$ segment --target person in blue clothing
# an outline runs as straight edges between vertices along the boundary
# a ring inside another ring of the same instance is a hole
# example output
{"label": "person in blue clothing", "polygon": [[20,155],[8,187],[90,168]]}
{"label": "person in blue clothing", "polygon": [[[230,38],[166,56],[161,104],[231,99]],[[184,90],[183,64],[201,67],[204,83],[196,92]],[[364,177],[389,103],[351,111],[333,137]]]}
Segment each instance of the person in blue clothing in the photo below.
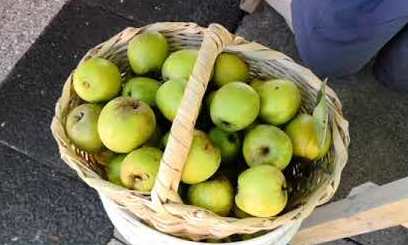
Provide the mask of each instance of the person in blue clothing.
{"label": "person in blue clothing", "polygon": [[349,75],[358,71],[371,60],[375,58],[374,67],[374,74],[378,80],[387,86],[400,90],[408,90],[408,0],[268,0],[272,7],[283,16],[294,33],[299,53],[305,64],[321,77],[336,77]]}

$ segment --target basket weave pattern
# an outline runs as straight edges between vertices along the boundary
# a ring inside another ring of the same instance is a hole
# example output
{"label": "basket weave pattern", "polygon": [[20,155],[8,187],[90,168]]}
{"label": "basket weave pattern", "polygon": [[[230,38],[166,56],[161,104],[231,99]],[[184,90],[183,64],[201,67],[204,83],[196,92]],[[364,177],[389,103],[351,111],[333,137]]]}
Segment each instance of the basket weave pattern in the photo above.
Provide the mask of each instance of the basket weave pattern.
{"label": "basket weave pattern", "polygon": [[57,102],[51,128],[58,145],[62,159],[77,172],[78,176],[89,185],[112,200],[120,207],[128,210],[147,223],[159,230],[177,236],[197,240],[208,238],[220,238],[239,233],[252,233],[264,230],[271,230],[285,224],[307,217],[315,207],[329,200],[336,190],[340,180],[341,172],[348,159],[347,149],[349,144],[348,123],[343,117],[341,104],[336,94],[330,88],[326,89],[329,111],[330,130],[333,136],[333,143],[330,151],[325,158],[312,164],[306,174],[297,170],[296,166],[288,170],[292,185],[288,206],[281,215],[271,218],[248,218],[240,219],[229,217],[221,217],[201,208],[183,204],[177,192],[183,166],[191,145],[193,130],[217,55],[223,52],[233,52],[241,57],[249,64],[251,77],[272,78],[288,78],[296,83],[302,94],[302,111],[311,112],[315,104],[316,97],[322,82],[309,70],[293,62],[289,57],[254,42],[249,42],[230,33],[220,25],[212,24],[207,29],[192,23],[166,22],[150,25],[140,28],[128,28],[88,52],[81,61],[97,56],[107,58],[119,66],[123,77],[126,77],[130,70],[127,57],[127,46],[132,37],[141,32],[150,30],[159,31],[167,38],[171,51],[186,48],[195,48],[200,49],[192,75],[187,84],[183,98],[176,117],[173,122],[168,143],[163,155],[154,187],[150,194],[129,190],[113,184],[104,179],[104,170],[97,157],[75,147],[66,135],[65,124],[67,114],[76,106],[82,102],[73,89],[72,82],[72,72],[65,83],[61,96]]}

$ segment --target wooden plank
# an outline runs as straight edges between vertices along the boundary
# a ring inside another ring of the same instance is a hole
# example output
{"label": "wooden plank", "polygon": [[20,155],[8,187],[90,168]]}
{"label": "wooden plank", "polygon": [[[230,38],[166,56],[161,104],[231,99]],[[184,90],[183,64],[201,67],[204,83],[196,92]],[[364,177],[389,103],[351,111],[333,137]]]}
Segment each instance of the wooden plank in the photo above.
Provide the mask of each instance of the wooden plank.
{"label": "wooden plank", "polygon": [[363,184],[353,188],[350,192],[348,196],[349,197],[357,195],[362,193],[367,192],[371,190],[380,187],[376,184],[371,182],[367,182]]}
{"label": "wooden plank", "polygon": [[385,185],[377,187],[373,187],[368,191],[361,192],[350,196],[343,200],[325,205],[316,209],[312,215],[306,220],[292,242],[293,244],[300,245],[316,244],[328,241],[335,240],[377,230],[399,225],[404,223],[408,223],[408,212],[406,212],[408,205],[408,177]]}
{"label": "wooden plank", "polygon": [[246,12],[251,13],[253,13],[256,9],[259,4],[260,4],[261,0],[241,0],[240,4],[240,8]]}

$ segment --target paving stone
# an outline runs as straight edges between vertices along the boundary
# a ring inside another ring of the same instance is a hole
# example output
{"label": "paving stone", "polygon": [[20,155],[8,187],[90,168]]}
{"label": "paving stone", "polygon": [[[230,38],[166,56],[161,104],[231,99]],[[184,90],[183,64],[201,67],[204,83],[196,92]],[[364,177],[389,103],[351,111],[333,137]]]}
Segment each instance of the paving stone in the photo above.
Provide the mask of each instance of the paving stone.
{"label": "paving stone", "polygon": [[105,213],[97,194],[85,184],[67,176],[61,174],[9,148],[0,145],[0,244],[105,244],[112,238],[113,227]]}
{"label": "paving stone", "polygon": [[321,243],[321,245],[357,245],[356,243],[350,240],[343,239],[339,239],[339,240],[332,241],[324,243]]}
{"label": "paving stone", "polygon": [[55,103],[61,92],[63,84],[71,71],[87,50],[103,41],[131,24],[131,22],[97,7],[85,5],[77,0],[65,6],[35,43],[18,63],[0,87],[0,142],[5,144],[46,164],[63,171],[73,173],[59,158],[56,144],[49,129],[54,110]]}
{"label": "paving stone", "polygon": [[231,31],[235,30],[244,13],[239,7],[239,0],[206,1],[198,0],[191,0],[187,1],[179,0],[168,0],[164,1],[160,0],[137,0],[139,1],[129,0],[112,1],[102,0],[96,0],[89,3],[98,5],[110,10],[133,21],[135,26],[139,26],[161,21],[188,21],[195,22],[203,26],[207,26],[211,23],[218,23],[222,24]]}
{"label": "paving stone", "polygon": [[37,0],[33,1],[19,0],[1,0],[0,7],[0,56],[2,60],[0,64],[0,83],[18,60],[37,38],[40,33],[52,18],[60,9],[67,0],[55,0],[51,1],[47,0]]}
{"label": "paving stone", "polygon": [[404,245],[408,244],[408,229],[404,228],[405,227],[397,226],[399,227],[395,227],[365,234],[353,237],[351,239],[365,245],[378,245],[382,244],[391,245]]}
{"label": "paving stone", "polygon": [[355,76],[342,79],[334,79],[330,83],[339,96],[343,104],[345,116],[350,121],[350,127],[351,143],[349,151],[349,160],[343,173],[340,187],[335,198],[342,198],[346,196],[353,187],[370,181],[379,185],[387,183],[407,176],[408,170],[408,149],[406,146],[408,143],[408,124],[406,123],[408,115],[408,93],[401,93],[386,88],[376,81],[372,75],[370,66],[366,68]]}

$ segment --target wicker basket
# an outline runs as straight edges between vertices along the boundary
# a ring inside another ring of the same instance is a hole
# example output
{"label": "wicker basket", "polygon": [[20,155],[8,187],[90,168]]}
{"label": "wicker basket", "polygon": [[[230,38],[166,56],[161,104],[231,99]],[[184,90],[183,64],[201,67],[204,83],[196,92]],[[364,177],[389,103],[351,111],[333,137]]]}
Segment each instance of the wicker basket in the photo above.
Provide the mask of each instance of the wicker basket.
{"label": "wicker basket", "polygon": [[303,101],[301,111],[312,112],[316,98],[322,82],[309,70],[295,63],[285,55],[254,42],[249,42],[238,36],[233,35],[220,25],[212,24],[207,29],[192,23],[165,22],[152,24],[141,28],[128,28],[105,42],[90,50],[84,57],[81,62],[91,57],[100,56],[110,60],[119,66],[124,77],[130,70],[127,58],[127,44],[132,37],[141,32],[148,30],[160,31],[167,39],[172,51],[183,48],[200,48],[199,54],[191,77],[187,84],[181,104],[176,117],[172,124],[170,137],[162,159],[154,187],[151,194],[128,190],[104,180],[104,171],[96,156],[80,150],[71,143],[64,130],[66,117],[70,110],[82,102],[72,88],[72,73],[68,78],[58,101],[51,127],[54,136],[58,144],[61,157],[70,167],[74,169],[82,180],[122,208],[126,209],[148,224],[163,232],[176,236],[194,240],[210,238],[221,238],[240,233],[253,233],[264,230],[272,230],[282,225],[301,220],[308,216],[315,207],[329,200],[337,188],[340,180],[341,172],[347,161],[348,155],[347,150],[349,142],[348,123],[342,116],[341,103],[336,95],[330,88],[326,89],[329,111],[330,130],[333,136],[333,143],[330,151],[324,159],[310,164],[305,168],[301,165],[293,164],[286,169],[285,173],[291,184],[288,206],[281,215],[271,218],[248,218],[240,219],[229,217],[220,217],[207,210],[183,204],[177,192],[185,159],[186,159],[192,139],[192,133],[199,110],[217,55],[224,51],[235,53],[240,56],[249,64],[251,77],[272,78],[270,77],[287,78],[295,82],[301,91]]}

